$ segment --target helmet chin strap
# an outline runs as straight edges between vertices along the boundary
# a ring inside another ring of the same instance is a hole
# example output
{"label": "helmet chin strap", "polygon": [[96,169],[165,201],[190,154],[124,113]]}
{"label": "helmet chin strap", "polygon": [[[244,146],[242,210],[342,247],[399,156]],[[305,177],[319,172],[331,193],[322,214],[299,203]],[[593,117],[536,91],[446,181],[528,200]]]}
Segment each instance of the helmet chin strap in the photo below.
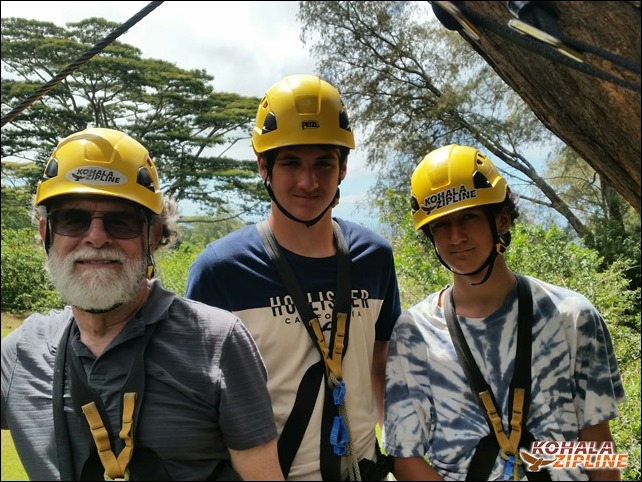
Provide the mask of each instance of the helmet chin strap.
{"label": "helmet chin strap", "polygon": [[45,234],[44,245],[47,256],[49,254],[51,246],[51,231],[52,231],[51,227],[51,223],[49,215],[47,213],[47,217],[45,227]]}
{"label": "helmet chin strap", "polygon": [[466,273],[457,273],[449,266],[443,260],[438,252],[432,235],[429,235],[438,258],[442,265],[452,272],[459,275],[466,276],[473,276],[481,272],[482,270],[487,269],[486,273],[481,281],[470,284],[473,286],[479,285],[485,283],[489,278],[491,276],[495,261],[498,255],[503,255],[506,250],[506,245],[504,241],[497,231],[496,225],[491,215],[487,212],[488,219],[493,237],[495,241],[495,245],[482,265],[476,270]]}
{"label": "helmet chin strap", "polygon": [[155,275],[155,262],[152,255],[151,254],[148,248],[147,257],[147,271],[146,273],[147,279],[153,279]]}
{"label": "helmet chin strap", "polygon": [[277,206],[282,213],[290,219],[299,223],[305,224],[307,228],[310,227],[317,223],[325,214],[329,209],[337,205],[339,201],[340,195],[340,190],[338,187],[335,195],[333,199],[323,211],[316,217],[311,220],[306,221],[298,218],[293,215],[286,210],[277,200],[274,194],[272,189],[268,177],[264,181],[264,185],[269,195],[272,200]]}
{"label": "helmet chin strap", "polygon": [[152,229],[151,216],[148,212],[147,217],[147,221],[148,231],[146,247],[146,253],[145,255],[147,259],[147,269],[146,273],[147,279],[153,279],[155,275],[155,261],[153,257],[150,242],[151,244]]}
{"label": "helmet chin strap", "polygon": [[453,270],[450,266],[446,264],[439,254],[435,246],[435,252],[438,258],[442,265],[452,272],[459,275],[468,276],[473,276],[481,272],[482,270],[487,269],[486,273],[483,279],[479,282],[475,283],[471,283],[471,285],[478,285],[486,282],[491,275],[495,260],[499,253],[503,253],[505,249],[504,245],[500,243],[496,243],[496,248],[491,251],[489,255],[486,259],[484,263],[477,269],[473,271],[466,273],[458,273]]}

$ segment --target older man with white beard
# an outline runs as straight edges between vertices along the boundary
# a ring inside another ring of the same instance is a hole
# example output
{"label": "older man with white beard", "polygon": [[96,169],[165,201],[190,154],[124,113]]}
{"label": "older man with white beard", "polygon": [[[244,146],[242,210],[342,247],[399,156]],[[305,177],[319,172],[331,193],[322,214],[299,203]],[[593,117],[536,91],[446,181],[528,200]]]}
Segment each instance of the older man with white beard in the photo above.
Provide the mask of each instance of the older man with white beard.
{"label": "older man with white beard", "polygon": [[160,191],[157,170],[145,147],[126,134],[110,129],[93,128],[78,132],[61,141],[47,163],[33,203],[47,257],[48,276],[68,305],[62,310],[32,315],[2,341],[2,429],[10,429],[18,454],[31,480],[237,480],[284,480],[278,463],[275,428],[263,361],[246,327],[232,313],[179,297],[154,280],[154,254],[159,246],[169,246],[176,240],[176,205]]}

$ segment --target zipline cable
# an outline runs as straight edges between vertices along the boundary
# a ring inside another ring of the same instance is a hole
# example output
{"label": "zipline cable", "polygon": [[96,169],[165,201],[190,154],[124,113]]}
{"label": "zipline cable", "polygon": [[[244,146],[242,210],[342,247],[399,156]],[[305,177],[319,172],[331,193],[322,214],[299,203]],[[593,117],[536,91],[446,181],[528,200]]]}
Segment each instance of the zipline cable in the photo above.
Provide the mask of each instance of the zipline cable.
{"label": "zipline cable", "polygon": [[116,29],[104,39],[96,44],[75,61],[70,64],[62,71],[23,101],[5,116],[1,120],[1,127],[10,122],[29,106],[48,93],[66,77],[88,61],[120,36],[126,32],[134,25],[163,3],[163,1],[153,1]]}

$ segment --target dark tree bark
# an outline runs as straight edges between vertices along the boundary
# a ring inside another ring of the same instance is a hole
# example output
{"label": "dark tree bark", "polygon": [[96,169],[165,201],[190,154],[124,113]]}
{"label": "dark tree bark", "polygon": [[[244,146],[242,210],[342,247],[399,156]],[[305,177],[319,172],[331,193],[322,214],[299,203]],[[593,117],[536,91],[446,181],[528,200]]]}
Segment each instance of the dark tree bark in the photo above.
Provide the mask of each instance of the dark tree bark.
{"label": "dark tree bark", "polygon": [[[620,193],[639,213],[641,205],[640,55],[641,47],[639,2],[572,1],[542,2],[467,1],[463,2],[431,2],[433,7],[459,5],[461,14],[477,29],[480,38],[474,39],[451,17],[437,15],[448,28],[457,29],[508,85],[517,92],[546,126],[582,157]],[[522,7],[521,13],[526,16],[535,4],[545,5],[554,16],[561,35],[628,59],[638,68],[637,73],[589,52],[582,54],[584,62],[576,62],[565,56],[555,56],[559,51],[547,48],[544,44],[507,27],[509,20],[515,18],[506,7],[508,3]],[[598,76],[573,68],[570,64],[581,64],[581,68],[588,69],[592,66],[605,74],[620,79],[629,85],[623,86],[609,80],[603,75]]]}

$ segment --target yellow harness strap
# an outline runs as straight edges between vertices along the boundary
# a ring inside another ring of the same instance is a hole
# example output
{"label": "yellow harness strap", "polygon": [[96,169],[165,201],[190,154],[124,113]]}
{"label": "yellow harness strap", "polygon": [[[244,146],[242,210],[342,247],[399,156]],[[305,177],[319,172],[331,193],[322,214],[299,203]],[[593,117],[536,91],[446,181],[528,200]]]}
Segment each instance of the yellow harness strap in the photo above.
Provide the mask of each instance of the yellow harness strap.
{"label": "yellow harness strap", "polygon": [[337,313],[337,325],[334,340],[333,354],[331,356],[320,326],[319,320],[316,317],[309,321],[309,324],[312,328],[316,337],[316,342],[321,350],[326,367],[338,380],[342,380],[342,359],[344,344],[345,332],[347,316],[345,313]]}
{"label": "yellow harness strap", "polygon": [[507,438],[503,430],[501,419],[498,414],[496,408],[493,403],[490,393],[487,391],[480,393],[480,397],[489,417],[494,430],[497,441],[503,453],[507,455],[515,455],[517,460],[518,450],[518,446],[521,436],[523,409],[525,394],[524,388],[515,388],[514,391],[512,413],[512,417],[510,423],[511,429],[510,438]]}
{"label": "yellow harness strap", "polygon": [[104,468],[105,468],[104,479],[108,481],[122,480],[123,481],[129,480],[129,475],[128,464],[130,463],[133,452],[133,440],[132,436],[133,420],[135,406],[136,396],[135,392],[124,393],[123,400],[123,406],[122,427],[119,435],[125,444],[117,459],[111,449],[110,438],[96,405],[94,401],[82,406],[82,410],[88,422],[92,436],[96,445],[99,457]]}

